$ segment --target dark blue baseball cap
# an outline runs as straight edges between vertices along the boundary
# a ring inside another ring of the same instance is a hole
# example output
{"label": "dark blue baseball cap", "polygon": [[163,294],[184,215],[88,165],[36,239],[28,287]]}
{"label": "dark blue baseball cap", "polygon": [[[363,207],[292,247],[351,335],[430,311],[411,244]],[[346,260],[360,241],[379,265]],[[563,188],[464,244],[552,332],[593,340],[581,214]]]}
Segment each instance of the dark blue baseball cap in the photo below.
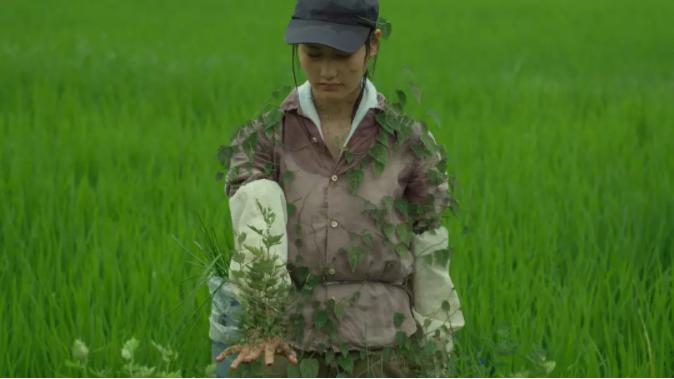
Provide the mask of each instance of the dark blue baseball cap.
{"label": "dark blue baseball cap", "polygon": [[364,44],[371,31],[376,28],[379,12],[379,5],[378,0],[298,0],[294,12],[285,33],[285,42],[289,44],[310,43],[325,45],[347,53],[354,53]]}

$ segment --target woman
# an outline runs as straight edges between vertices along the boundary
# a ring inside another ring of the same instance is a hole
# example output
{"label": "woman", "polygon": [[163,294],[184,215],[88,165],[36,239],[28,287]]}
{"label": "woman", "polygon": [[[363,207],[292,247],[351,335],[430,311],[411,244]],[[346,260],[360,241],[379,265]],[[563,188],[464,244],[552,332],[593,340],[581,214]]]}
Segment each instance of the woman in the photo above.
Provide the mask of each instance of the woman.
{"label": "woman", "polygon": [[[307,274],[316,280],[308,303],[301,308],[303,326],[301,335],[275,337],[258,346],[237,345],[216,356],[219,362],[231,354],[231,369],[264,356],[268,375],[285,376],[287,363],[298,364],[298,349],[320,359],[322,376],[335,374],[324,359],[326,352],[347,348],[358,358],[364,350],[375,352],[396,345],[396,333],[402,330],[408,337],[418,331],[430,332],[444,326],[454,331],[464,326],[459,302],[448,274],[448,261],[421,259],[447,249],[447,231],[442,225],[440,216],[451,204],[443,151],[420,123],[413,122],[393,110],[368,78],[368,63],[377,56],[382,32],[377,27],[379,9],[377,0],[298,0],[284,38],[298,53],[301,66],[308,80],[289,94],[280,106],[280,122],[270,115],[242,127],[234,138],[225,189],[229,197],[234,231],[237,235],[253,223],[263,228],[254,203],[257,199],[279,214],[271,232],[283,234],[282,243],[273,250],[289,269],[282,279],[300,289],[307,283]],[[353,370],[354,375],[402,376],[406,374],[397,361],[379,359],[378,371],[365,372],[366,362],[358,360]],[[316,321],[317,303],[340,308],[337,328],[328,334]],[[442,315],[437,312],[444,302],[452,310],[451,314]],[[233,261],[229,273],[240,271],[241,267]],[[445,341],[451,350],[451,338]]]}

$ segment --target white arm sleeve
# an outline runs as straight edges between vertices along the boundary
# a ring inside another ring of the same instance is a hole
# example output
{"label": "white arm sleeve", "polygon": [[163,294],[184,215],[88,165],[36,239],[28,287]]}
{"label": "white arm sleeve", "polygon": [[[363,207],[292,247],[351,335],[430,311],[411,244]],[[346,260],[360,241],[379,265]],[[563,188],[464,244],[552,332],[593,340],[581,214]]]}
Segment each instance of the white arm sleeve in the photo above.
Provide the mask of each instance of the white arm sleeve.
{"label": "white arm sleeve", "polygon": [[[229,204],[232,221],[232,227],[235,234],[235,247],[237,252],[245,254],[244,264],[249,263],[253,258],[250,252],[240,246],[237,237],[242,231],[246,233],[245,245],[262,246],[262,237],[248,228],[249,224],[264,231],[267,227],[256,203],[256,198],[263,207],[269,207],[276,216],[270,231],[272,235],[282,235],[280,244],[271,247],[271,252],[278,257],[281,263],[287,263],[287,254],[288,248],[286,227],[287,223],[287,211],[285,194],[277,182],[267,179],[259,179],[242,185],[229,200]],[[241,264],[232,260],[229,269],[231,282],[233,272],[241,271]],[[284,269],[281,280],[290,285],[291,281],[288,271]],[[238,297],[241,291],[234,285],[234,291]]]}
{"label": "white arm sleeve", "polygon": [[[412,245],[415,257],[413,286],[415,302],[413,312],[415,319],[423,326],[426,320],[430,321],[429,327],[424,328],[424,333],[432,333],[444,324],[453,332],[463,328],[465,323],[459,299],[449,274],[449,264],[439,264],[435,259],[430,259],[435,251],[448,248],[448,231],[443,225],[434,230],[415,235]],[[449,316],[442,309],[443,301],[448,301],[450,305]],[[451,352],[453,348],[451,338],[447,343],[447,348]]]}

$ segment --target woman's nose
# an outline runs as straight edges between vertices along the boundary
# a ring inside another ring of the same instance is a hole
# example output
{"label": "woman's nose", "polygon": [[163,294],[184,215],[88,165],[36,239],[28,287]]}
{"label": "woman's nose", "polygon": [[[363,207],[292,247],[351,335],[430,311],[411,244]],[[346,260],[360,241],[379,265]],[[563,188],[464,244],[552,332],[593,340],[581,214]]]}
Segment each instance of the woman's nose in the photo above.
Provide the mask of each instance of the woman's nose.
{"label": "woman's nose", "polygon": [[335,62],[329,59],[327,59],[322,62],[321,67],[321,71],[320,73],[322,78],[329,80],[337,75],[337,68]]}

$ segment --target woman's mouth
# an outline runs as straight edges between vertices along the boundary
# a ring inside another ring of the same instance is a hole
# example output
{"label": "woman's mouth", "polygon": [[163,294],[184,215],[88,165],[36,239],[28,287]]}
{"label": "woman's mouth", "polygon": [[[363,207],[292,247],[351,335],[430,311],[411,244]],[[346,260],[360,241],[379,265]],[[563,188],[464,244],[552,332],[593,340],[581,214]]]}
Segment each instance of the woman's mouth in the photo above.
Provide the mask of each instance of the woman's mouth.
{"label": "woman's mouth", "polygon": [[319,83],[319,87],[324,90],[327,91],[333,91],[337,90],[341,86],[340,84],[324,83]]}

